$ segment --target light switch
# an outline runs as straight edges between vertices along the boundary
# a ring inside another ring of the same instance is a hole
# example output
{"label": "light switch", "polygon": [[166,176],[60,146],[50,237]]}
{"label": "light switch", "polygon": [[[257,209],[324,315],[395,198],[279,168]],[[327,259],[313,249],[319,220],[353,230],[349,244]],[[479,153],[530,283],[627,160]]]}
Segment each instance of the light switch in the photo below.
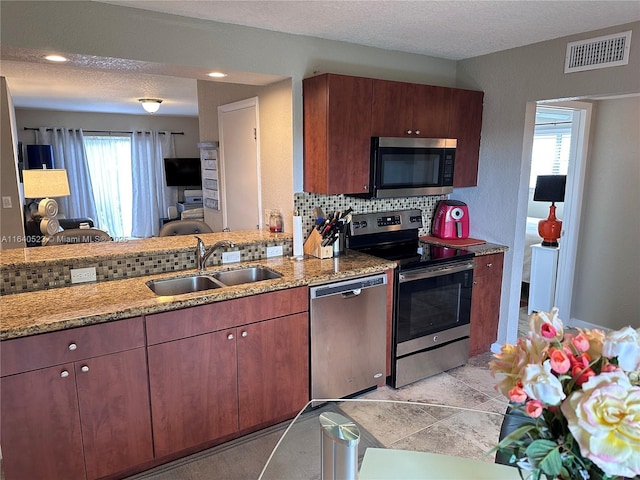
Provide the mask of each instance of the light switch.
{"label": "light switch", "polygon": [[5,208],[12,208],[12,200],[10,196],[2,196],[2,207]]}

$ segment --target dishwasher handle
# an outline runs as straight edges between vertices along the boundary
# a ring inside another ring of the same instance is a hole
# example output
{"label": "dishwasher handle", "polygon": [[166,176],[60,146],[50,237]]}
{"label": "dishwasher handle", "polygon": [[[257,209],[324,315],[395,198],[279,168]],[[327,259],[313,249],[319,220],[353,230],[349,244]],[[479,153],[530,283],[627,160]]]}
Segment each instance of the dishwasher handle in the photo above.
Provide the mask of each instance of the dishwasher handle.
{"label": "dishwasher handle", "polygon": [[351,298],[359,295],[364,290],[369,288],[387,285],[387,278],[386,274],[379,274],[373,276],[343,281],[334,283],[326,284],[310,288],[310,299],[315,299],[335,295],[341,295],[345,298]]}

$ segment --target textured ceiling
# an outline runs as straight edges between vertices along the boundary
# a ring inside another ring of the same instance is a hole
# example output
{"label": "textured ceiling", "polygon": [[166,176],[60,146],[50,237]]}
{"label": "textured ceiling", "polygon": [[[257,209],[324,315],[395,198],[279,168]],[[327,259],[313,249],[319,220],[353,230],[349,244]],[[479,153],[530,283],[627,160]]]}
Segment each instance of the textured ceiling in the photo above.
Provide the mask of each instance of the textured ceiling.
{"label": "textured ceiling", "polygon": [[[213,0],[181,1],[136,0],[102,2],[197,18],[347,42],[456,60],[468,58],[574,34],[640,20],[640,1],[587,0],[553,1],[490,1],[396,0],[374,1],[320,1],[314,0],[292,1],[217,1]],[[162,114],[197,115],[196,79],[207,79],[205,71],[184,67],[78,56],[64,66],[42,63],[36,52],[2,48],[0,75],[6,76],[16,107],[85,111],[90,103],[92,111],[139,114],[141,109],[134,101],[141,96],[140,86],[144,85],[153,96],[167,99],[160,109]],[[244,74],[235,71],[234,82],[262,85],[277,81],[279,77]]]}

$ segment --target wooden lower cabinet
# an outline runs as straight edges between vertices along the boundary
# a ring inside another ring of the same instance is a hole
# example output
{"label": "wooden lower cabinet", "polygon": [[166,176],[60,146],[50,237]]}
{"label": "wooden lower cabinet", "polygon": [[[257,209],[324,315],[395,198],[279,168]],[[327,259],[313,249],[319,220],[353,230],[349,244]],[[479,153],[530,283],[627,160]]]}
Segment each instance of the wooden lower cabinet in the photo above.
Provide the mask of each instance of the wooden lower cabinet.
{"label": "wooden lower cabinet", "polygon": [[1,379],[2,399],[2,449],[6,480],[35,479],[94,479],[114,474],[153,459],[145,348],[136,349],[4,377]]}
{"label": "wooden lower cabinet", "polygon": [[308,313],[305,312],[238,328],[238,380],[239,428],[242,430],[287,416],[296,414],[309,399],[309,326]]}
{"label": "wooden lower cabinet", "polygon": [[474,283],[472,293],[470,336],[470,356],[481,354],[489,351],[492,344],[496,341],[500,309],[503,262],[504,253],[499,253],[476,257],[476,267],[474,271]]}
{"label": "wooden lower cabinet", "polygon": [[2,396],[1,402],[2,430],[1,444],[5,477],[9,480],[56,479],[85,479],[85,470],[76,385],[73,363],[0,378],[0,385]]}
{"label": "wooden lower cabinet", "polygon": [[[294,416],[309,401],[309,344],[308,289],[304,287],[248,297],[147,316],[147,336],[152,339],[148,349],[149,378],[156,459],[198,447],[246,430]],[[178,332],[188,337],[179,339]]]}
{"label": "wooden lower cabinet", "polygon": [[156,457],[162,457],[235,432],[238,427],[236,343],[235,329],[225,330],[148,347],[149,376]]}

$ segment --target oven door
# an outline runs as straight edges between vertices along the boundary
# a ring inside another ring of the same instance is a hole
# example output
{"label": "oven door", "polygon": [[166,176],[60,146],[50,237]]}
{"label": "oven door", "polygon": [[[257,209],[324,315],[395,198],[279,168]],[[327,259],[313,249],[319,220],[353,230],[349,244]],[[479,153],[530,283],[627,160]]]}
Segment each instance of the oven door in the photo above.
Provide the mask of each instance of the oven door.
{"label": "oven door", "polygon": [[401,356],[454,341],[469,335],[469,331],[474,262],[472,260],[433,267],[399,272],[396,308],[395,340],[396,358]]}

